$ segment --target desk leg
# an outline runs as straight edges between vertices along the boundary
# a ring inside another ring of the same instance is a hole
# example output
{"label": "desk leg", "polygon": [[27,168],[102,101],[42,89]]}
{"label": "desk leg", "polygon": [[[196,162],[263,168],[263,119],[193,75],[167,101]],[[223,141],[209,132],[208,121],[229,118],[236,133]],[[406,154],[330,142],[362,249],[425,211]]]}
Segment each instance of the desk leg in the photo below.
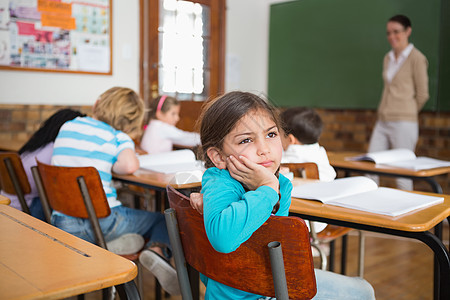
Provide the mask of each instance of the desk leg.
{"label": "desk leg", "polygon": [[141,299],[137,288],[133,280],[132,281],[122,284],[116,286],[116,288],[119,294],[121,300],[139,300]]}
{"label": "desk leg", "polygon": [[443,192],[442,188],[437,182],[434,178],[430,177],[426,177],[422,179],[429,183],[434,193],[443,194]]}
{"label": "desk leg", "polygon": [[428,231],[422,232],[410,232],[391,229],[355,223],[306,215],[299,213],[290,213],[290,214],[304,219],[332,224],[345,227],[349,227],[361,230],[376,232],[398,236],[417,239],[424,243],[434,252],[438,267],[434,269],[438,272],[439,276],[434,278],[435,291],[434,296],[434,300],[446,300],[450,299],[450,260],[449,253],[440,239],[436,236]]}
{"label": "desk leg", "polygon": [[155,191],[155,211],[157,212],[161,212],[162,210],[162,204],[164,200],[164,192],[156,190]]}
{"label": "desk leg", "polygon": [[450,249],[450,215],[448,218],[447,216],[447,220],[449,227],[449,231],[448,229],[449,236],[448,240],[449,244],[449,251]]}
{"label": "desk leg", "polygon": [[438,278],[435,278],[435,284],[439,282],[439,287],[435,288],[435,292],[434,299],[450,299],[450,261],[449,254],[445,247],[439,239],[434,235],[429,232],[423,232],[415,237],[420,240],[426,244],[432,249],[435,254],[435,257],[438,263],[438,267],[437,270],[439,275]]}
{"label": "desk leg", "polygon": [[[440,280],[440,273],[439,269],[440,267],[436,256],[434,256],[434,280],[435,282],[439,282]],[[443,224],[442,222],[438,224],[437,224],[434,229],[434,234],[438,239],[442,241],[442,232]],[[439,290],[437,285],[435,283],[434,287],[434,291],[435,299],[439,299]]]}

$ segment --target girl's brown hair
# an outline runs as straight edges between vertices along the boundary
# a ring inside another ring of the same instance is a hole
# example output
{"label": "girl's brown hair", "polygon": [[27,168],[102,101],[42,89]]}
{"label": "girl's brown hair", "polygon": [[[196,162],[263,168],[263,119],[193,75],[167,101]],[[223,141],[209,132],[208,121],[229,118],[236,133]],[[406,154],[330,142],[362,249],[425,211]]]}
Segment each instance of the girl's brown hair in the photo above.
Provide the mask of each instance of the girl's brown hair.
{"label": "girl's brown hair", "polygon": [[94,107],[93,114],[95,118],[110,125],[110,126],[127,134],[133,139],[135,139],[139,137],[142,131],[145,107],[143,102],[137,94],[132,89],[121,87],[114,87],[101,94]]}
{"label": "girl's brown hair", "polygon": [[249,112],[261,110],[267,112],[274,122],[279,127],[279,122],[278,111],[270,104],[261,98],[251,93],[235,91],[227,93],[205,103],[203,107],[198,126],[200,131],[201,141],[201,155],[205,163],[206,168],[215,166],[206,154],[207,150],[212,147],[222,149],[224,139],[229,132],[234,128],[237,122]]}
{"label": "girl's brown hair", "polygon": [[164,113],[165,113],[172,107],[176,105],[180,105],[179,101],[176,99],[172,97],[168,96],[160,96],[150,103],[149,108],[149,119],[156,119],[156,113],[158,109],[158,105],[160,104],[160,100],[164,102],[161,104],[160,111]]}

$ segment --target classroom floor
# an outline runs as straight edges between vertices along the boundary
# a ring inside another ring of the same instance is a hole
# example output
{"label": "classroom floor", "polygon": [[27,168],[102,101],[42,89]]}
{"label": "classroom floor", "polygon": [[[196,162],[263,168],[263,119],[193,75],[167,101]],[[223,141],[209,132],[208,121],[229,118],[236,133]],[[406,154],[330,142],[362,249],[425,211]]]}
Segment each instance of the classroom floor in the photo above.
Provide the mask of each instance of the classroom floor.
{"label": "classroom floor", "polygon": [[[398,237],[394,237],[375,233],[365,232],[365,267],[364,278],[372,284],[375,290],[377,300],[425,300],[432,299],[433,283],[433,255],[431,250],[426,246],[420,242],[409,239]],[[347,275],[356,276],[357,270],[358,237],[356,232],[352,232],[349,237],[348,244]],[[154,300],[154,278],[150,273],[145,270],[143,271],[144,293],[141,299],[148,300]],[[101,299],[101,293],[96,292],[86,295],[86,300],[94,300]],[[449,247],[448,241],[449,233],[449,226],[446,222],[444,225],[444,238],[446,246]],[[340,258],[340,240],[337,243],[337,258]],[[167,300],[181,300],[181,296],[164,298]],[[337,261],[336,263],[336,272],[340,271]],[[203,296],[204,291],[204,287],[201,283],[201,291]]]}

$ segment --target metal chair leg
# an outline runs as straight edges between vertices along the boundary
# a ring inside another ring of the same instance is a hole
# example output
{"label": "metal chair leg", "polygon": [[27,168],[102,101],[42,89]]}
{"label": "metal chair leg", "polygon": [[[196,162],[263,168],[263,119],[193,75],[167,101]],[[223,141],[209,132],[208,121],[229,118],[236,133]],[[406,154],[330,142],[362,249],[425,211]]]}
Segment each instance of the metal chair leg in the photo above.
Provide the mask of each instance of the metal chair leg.
{"label": "metal chair leg", "polygon": [[359,251],[358,270],[358,276],[362,278],[363,278],[364,270],[365,246],[365,241],[363,232],[360,229],[359,232]]}
{"label": "metal chair leg", "polygon": [[192,293],[190,283],[186,266],[186,261],[184,255],[179,232],[178,227],[178,223],[176,217],[176,213],[173,208],[169,208],[165,210],[165,218],[167,226],[170,242],[172,246],[173,254],[175,261],[176,268],[182,297],[183,300],[192,300]]}
{"label": "metal chair leg", "polygon": [[273,278],[275,290],[276,299],[283,300],[288,300],[289,298],[285,271],[281,246],[280,242],[274,241],[268,244],[269,251],[269,255],[271,264]]}
{"label": "metal chair leg", "polygon": [[346,271],[346,262],[347,252],[348,236],[346,233],[343,237],[342,235],[341,258],[341,274],[345,275]]}

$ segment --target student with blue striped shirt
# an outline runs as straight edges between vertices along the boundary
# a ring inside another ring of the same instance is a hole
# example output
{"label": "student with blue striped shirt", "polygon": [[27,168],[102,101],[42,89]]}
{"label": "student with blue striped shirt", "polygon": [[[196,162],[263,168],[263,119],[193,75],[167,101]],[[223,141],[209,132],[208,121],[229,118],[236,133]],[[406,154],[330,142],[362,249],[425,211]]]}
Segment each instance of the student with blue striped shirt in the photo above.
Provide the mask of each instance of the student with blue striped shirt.
{"label": "student with blue striped shirt", "polygon": [[[117,198],[117,194],[112,182],[112,171],[119,174],[129,174],[135,172],[139,167],[139,162],[135,153],[133,138],[140,136],[144,115],[144,103],[134,91],[128,88],[114,87],[103,93],[96,102],[93,108],[93,117],[79,117],[63,125],[55,141],[52,161],[53,165],[74,167],[89,166],[97,168],[111,209],[111,215],[98,221],[107,242],[129,233],[139,234],[150,241],[146,244],[147,249],[141,253],[140,262],[155,275],[164,289],[171,294],[179,294],[179,289],[175,270],[167,261],[171,254],[167,230],[163,214],[143,210],[133,209],[123,206]],[[94,233],[87,219],[76,218],[65,215],[55,210],[52,215],[52,224],[61,229],[90,242],[95,243]]]}

